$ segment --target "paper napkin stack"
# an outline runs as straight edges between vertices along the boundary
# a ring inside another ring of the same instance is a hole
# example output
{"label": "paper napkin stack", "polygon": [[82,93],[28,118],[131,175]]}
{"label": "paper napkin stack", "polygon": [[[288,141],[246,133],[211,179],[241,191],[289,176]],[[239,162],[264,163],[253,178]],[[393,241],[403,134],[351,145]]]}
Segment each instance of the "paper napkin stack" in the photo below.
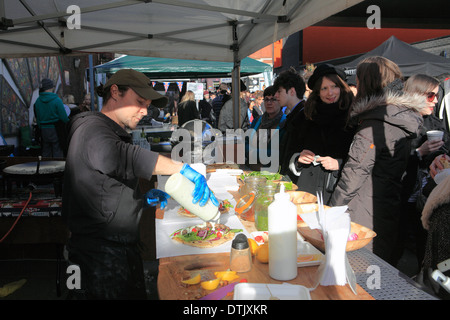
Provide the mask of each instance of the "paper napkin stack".
{"label": "paper napkin stack", "polygon": [[319,208],[318,212],[302,214],[302,218],[311,229],[317,229],[321,230],[324,239],[325,247],[325,259],[318,268],[317,283],[324,286],[335,285],[346,285],[348,281],[352,289],[355,293],[354,273],[349,264],[347,259],[346,246],[351,226],[350,216],[347,212],[347,206],[331,207],[325,211],[323,206],[322,193],[317,193]]}

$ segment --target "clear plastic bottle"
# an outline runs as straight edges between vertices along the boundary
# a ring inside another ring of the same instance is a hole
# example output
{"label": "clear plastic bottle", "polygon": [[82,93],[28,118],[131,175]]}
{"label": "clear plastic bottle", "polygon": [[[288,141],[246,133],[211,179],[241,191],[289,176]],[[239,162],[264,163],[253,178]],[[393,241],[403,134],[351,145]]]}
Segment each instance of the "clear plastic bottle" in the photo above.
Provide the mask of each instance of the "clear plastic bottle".
{"label": "clear plastic bottle", "polygon": [[269,205],[268,212],[269,251],[269,275],[274,279],[282,281],[290,280],[297,277],[297,211],[296,207],[290,200],[289,194],[284,192],[284,185],[281,185],[279,193],[275,194],[275,200]]}
{"label": "clear plastic bottle", "polygon": [[196,185],[180,173],[176,173],[170,176],[165,185],[165,192],[166,192],[183,207],[200,218],[205,221],[213,221],[217,223],[219,222],[220,212],[217,205],[216,207],[209,198],[204,206],[200,206],[198,201],[196,204],[192,203],[193,198],[192,194]]}

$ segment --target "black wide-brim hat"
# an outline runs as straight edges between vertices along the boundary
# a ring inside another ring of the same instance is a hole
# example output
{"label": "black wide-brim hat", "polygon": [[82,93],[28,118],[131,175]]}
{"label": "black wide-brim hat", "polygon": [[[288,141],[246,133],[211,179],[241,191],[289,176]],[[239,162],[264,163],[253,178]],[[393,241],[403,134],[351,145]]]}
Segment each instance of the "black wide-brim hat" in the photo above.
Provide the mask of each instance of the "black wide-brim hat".
{"label": "black wide-brim hat", "polygon": [[341,69],[334,66],[330,64],[321,64],[314,70],[313,75],[309,78],[308,82],[308,86],[311,90],[312,89],[316,83],[316,81],[322,77],[323,76],[330,74],[335,74],[339,76],[345,83],[346,79],[346,75],[343,69]]}

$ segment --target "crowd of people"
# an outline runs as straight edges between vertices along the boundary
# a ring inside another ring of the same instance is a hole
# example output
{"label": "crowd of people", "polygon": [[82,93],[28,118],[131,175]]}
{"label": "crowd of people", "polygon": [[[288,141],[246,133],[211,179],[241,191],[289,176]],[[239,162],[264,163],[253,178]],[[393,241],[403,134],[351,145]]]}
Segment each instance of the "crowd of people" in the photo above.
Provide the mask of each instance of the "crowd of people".
{"label": "crowd of people", "polygon": [[[180,172],[196,184],[196,201],[215,200],[201,175],[184,164],[169,165],[168,159],[131,144],[126,128],[134,128],[147,113],[150,102],[163,116],[177,114],[179,127],[192,119],[202,119],[226,134],[228,129],[252,130],[246,145],[246,164],[258,170],[265,168],[260,155],[274,155],[279,165],[278,172],[290,178],[300,191],[323,194],[324,203],[330,206],[347,206],[352,221],[374,230],[377,235],[366,248],[396,267],[405,248],[405,239],[412,236],[416,245],[417,268],[422,271],[435,268],[440,259],[450,258],[449,241],[436,243],[436,238],[447,236],[450,200],[448,194],[449,177],[437,186],[434,178],[445,166],[443,160],[450,161],[450,136],[444,123],[436,115],[440,81],[427,75],[417,74],[406,79],[397,65],[386,58],[377,56],[364,59],[357,65],[356,78],[348,79],[343,71],[330,64],[322,64],[304,75],[292,68],[279,73],[272,85],[260,91],[250,93],[241,80],[239,128],[235,128],[232,92],[226,84],[221,84],[216,92],[205,91],[203,100],[196,102],[193,91],[186,91],[180,101],[175,101],[171,111],[166,110],[169,99],[154,91],[150,83],[141,73],[130,70],[118,71],[97,93],[105,100],[101,112],[67,112],[75,109],[73,100],[58,101],[51,91],[53,83],[43,80],[41,94],[35,106],[36,121],[41,126],[43,139],[49,139],[57,134],[52,122],[43,120],[44,103],[51,104],[62,123],[69,123],[70,142],[64,152],[67,156],[63,212],[72,234],[68,247],[71,259],[84,267],[88,297],[120,297],[119,289],[133,297],[143,297],[141,271],[138,278],[129,271],[140,266],[137,225],[144,203],[136,188],[137,177],[149,179],[153,174],[168,174]],[[112,280],[106,272],[111,261],[115,261],[129,274],[125,278]],[[144,196],[165,203],[167,195],[157,189]],[[431,129],[444,132],[442,140],[430,141],[426,135]],[[94,255],[101,255],[104,261],[93,264]],[[80,178],[80,171],[87,174]]]}
{"label": "crowd of people", "polygon": [[[435,268],[439,261],[432,254],[436,248],[436,237],[445,235],[448,240],[448,219],[450,198],[438,197],[435,193],[448,195],[448,190],[437,186],[433,178],[443,167],[443,159],[450,159],[450,145],[449,133],[442,120],[437,117],[436,108],[439,98],[439,80],[428,75],[418,74],[405,78],[397,64],[383,57],[369,57],[359,63],[355,77],[347,77],[343,71],[330,64],[322,64],[306,75],[292,69],[281,72],[276,78],[273,85],[260,92],[250,94],[241,86],[239,129],[254,129],[246,146],[246,164],[252,169],[265,168],[259,156],[275,154],[279,161],[279,173],[288,176],[298,186],[299,190],[314,193],[321,191],[325,204],[332,206],[347,205],[352,221],[374,230],[377,235],[367,248],[395,267],[399,264],[408,239],[415,243],[416,267],[422,275],[425,269]],[[218,121],[215,126],[224,133],[229,129],[234,129],[232,100],[223,89],[211,104]],[[430,196],[434,199],[439,198],[445,209],[438,205],[439,218],[429,214],[430,206],[426,207],[427,200]],[[450,258],[450,246],[439,243],[439,259]],[[438,130],[444,132],[442,140],[427,140],[427,132],[431,130]],[[279,139],[278,150],[271,150],[270,139]],[[428,208],[427,216],[423,217],[424,207]],[[436,223],[433,218],[445,223]],[[259,129],[277,129],[271,131]]]}
{"label": "crowd of people", "polygon": [[[306,191],[315,194],[318,190],[323,194],[324,202],[331,206],[347,205],[352,221],[374,230],[377,235],[367,247],[390,264],[397,266],[405,249],[405,239],[414,239],[418,273],[426,277],[439,263],[450,257],[448,227],[449,203],[448,190],[437,185],[433,179],[438,172],[444,168],[442,159],[449,159],[449,137],[445,124],[435,115],[438,102],[439,81],[427,75],[418,74],[405,79],[399,67],[393,62],[383,57],[369,57],[359,63],[356,72],[356,92],[347,84],[345,74],[331,65],[321,65],[315,69],[312,75],[305,81],[292,70],[283,72],[275,80],[274,85],[277,90],[277,101],[290,109],[293,104],[296,120],[289,124],[289,114],[283,127],[290,132],[280,141],[280,156],[281,172],[289,175],[301,191]],[[288,75],[305,89],[307,83],[310,91],[307,98],[302,99],[290,89],[293,84],[286,86]],[[429,130],[438,130],[444,133],[442,140],[431,141],[426,138]],[[438,213],[430,214],[430,202],[427,198],[440,199],[439,205],[433,207]],[[297,96],[294,103],[289,103],[285,96]],[[426,217],[424,207],[428,208]]]}

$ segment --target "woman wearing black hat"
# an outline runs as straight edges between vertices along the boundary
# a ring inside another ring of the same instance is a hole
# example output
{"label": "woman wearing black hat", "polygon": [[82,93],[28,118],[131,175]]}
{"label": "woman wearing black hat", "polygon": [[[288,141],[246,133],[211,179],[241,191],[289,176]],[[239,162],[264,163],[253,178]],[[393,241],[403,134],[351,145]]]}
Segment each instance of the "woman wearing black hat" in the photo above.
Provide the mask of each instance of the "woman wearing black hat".
{"label": "woman wearing black hat", "polygon": [[318,191],[322,191],[324,203],[327,203],[334,189],[353,137],[353,132],[346,127],[349,108],[353,100],[353,94],[344,80],[346,75],[340,70],[329,64],[325,64],[317,67],[308,81],[308,85],[312,90],[304,109],[306,120],[302,125],[300,137],[300,153],[295,163],[295,168],[290,167],[299,177],[297,183],[299,190],[309,192],[314,194]]}

